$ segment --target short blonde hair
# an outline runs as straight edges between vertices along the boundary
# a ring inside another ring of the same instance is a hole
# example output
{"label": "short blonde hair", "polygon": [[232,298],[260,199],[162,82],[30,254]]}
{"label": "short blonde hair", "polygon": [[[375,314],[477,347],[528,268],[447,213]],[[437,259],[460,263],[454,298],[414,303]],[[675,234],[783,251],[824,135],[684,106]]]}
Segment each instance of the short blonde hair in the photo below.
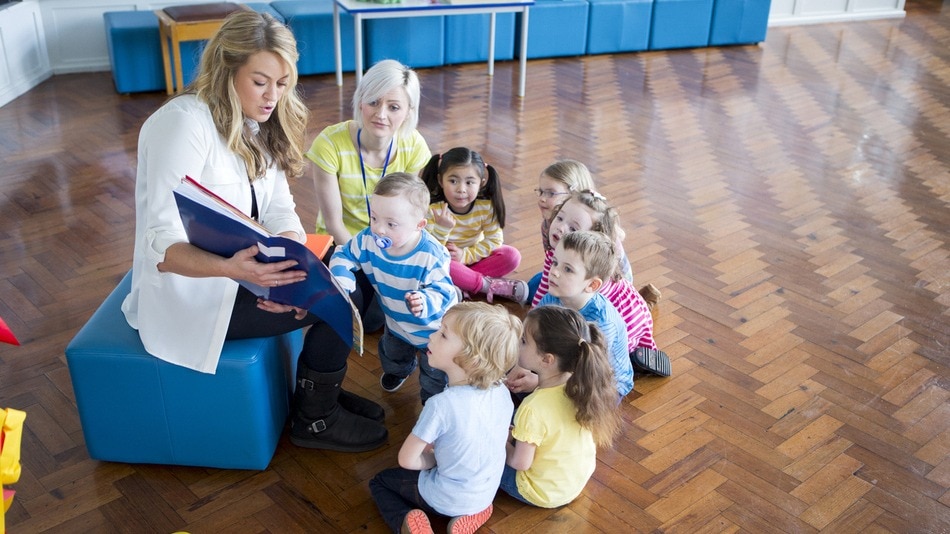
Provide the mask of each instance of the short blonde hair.
{"label": "short blonde hair", "polygon": [[586,278],[599,278],[604,281],[614,278],[619,267],[614,244],[604,233],[593,231],[576,231],[567,234],[560,240],[564,250],[577,252],[581,257],[586,271]]}
{"label": "short blonde hair", "polygon": [[483,390],[500,381],[517,362],[521,335],[523,327],[520,319],[510,313],[502,305],[491,305],[484,302],[464,301],[453,306],[446,311],[442,321],[450,317],[454,320],[453,332],[461,338],[464,350],[453,361],[467,371],[471,385]]}
{"label": "short blonde hair", "polygon": [[391,198],[394,197],[401,197],[405,199],[415,208],[419,210],[423,219],[429,208],[430,200],[430,193],[426,185],[418,176],[403,172],[395,172],[386,175],[376,184],[373,194],[378,196]]}

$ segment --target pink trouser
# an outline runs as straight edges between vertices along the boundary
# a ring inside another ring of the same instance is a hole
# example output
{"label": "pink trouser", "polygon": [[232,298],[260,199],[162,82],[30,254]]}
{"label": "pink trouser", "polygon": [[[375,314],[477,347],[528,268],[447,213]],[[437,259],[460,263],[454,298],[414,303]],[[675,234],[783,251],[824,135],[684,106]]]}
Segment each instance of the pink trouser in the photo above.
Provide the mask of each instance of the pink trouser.
{"label": "pink trouser", "polygon": [[464,291],[474,293],[482,291],[483,276],[496,277],[504,277],[516,269],[520,263],[521,257],[520,252],[514,247],[507,245],[501,245],[487,257],[472,264],[468,265],[452,260],[450,266],[450,275],[454,284]]}

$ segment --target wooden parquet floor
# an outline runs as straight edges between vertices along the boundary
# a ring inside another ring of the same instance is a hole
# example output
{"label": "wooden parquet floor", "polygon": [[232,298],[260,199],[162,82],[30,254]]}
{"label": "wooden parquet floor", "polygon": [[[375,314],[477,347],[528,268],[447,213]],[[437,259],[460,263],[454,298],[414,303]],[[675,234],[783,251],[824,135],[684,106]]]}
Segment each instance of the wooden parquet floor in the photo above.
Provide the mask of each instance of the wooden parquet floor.
{"label": "wooden parquet floor", "polygon": [[[530,508],[500,494],[485,532],[923,532],[950,533],[950,38],[950,9],[945,2],[908,0],[906,19],[770,29],[762,45],[530,61],[525,100],[513,96],[518,66],[501,62],[490,80],[481,64],[422,70],[423,100],[420,129],[436,152],[458,145],[474,147],[501,171],[510,210],[506,239],[524,253],[518,276],[528,278],[540,268],[539,218],[532,191],[541,168],[562,156],[588,162],[603,193],[620,208],[638,284],[652,282],[663,291],[655,337],[674,362],[672,378],[641,378],[621,407],[626,429],[612,448],[600,451],[597,471],[580,498],[556,510]],[[133,232],[133,186],[137,128],[164,100],[161,94],[116,96],[108,72],[56,76],[0,110],[0,313],[24,344],[0,347],[0,404],[28,411],[18,495],[6,518],[10,533],[384,532],[385,528],[368,493],[367,479],[396,462],[396,452],[419,410],[416,383],[392,395],[380,392],[374,337],[365,358],[352,357],[348,386],[384,404],[392,439],[387,448],[351,455],[296,449],[284,437],[268,470],[257,472],[97,462],[87,455],[62,349],[131,265]],[[312,113],[310,131],[349,117],[353,76],[339,90],[331,76],[306,77],[301,84]],[[311,183],[294,183],[300,213],[308,226],[315,217]]]}

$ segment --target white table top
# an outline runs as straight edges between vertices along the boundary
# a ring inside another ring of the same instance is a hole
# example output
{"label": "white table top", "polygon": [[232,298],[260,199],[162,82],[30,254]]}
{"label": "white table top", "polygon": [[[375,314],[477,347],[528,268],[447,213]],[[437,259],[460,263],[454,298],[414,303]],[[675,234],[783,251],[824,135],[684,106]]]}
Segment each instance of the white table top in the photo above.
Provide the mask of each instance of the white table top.
{"label": "white table top", "polygon": [[435,1],[429,0],[402,0],[397,3],[386,4],[356,0],[335,0],[335,3],[348,13],[367,13],[389,11],[445,10],[502,7],[522,7],[534,5],[534,0],[504,0],[496,1],[462,0],[462,3],[450,4],[446,3],[442,0]]}

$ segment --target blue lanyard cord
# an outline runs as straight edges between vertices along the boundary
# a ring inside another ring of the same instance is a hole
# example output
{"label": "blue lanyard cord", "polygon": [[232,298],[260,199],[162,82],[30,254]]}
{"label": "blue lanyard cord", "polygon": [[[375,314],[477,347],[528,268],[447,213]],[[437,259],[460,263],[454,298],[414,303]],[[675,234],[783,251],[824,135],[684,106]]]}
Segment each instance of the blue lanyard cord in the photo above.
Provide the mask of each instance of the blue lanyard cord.
{"label": "blue lanyard cord", "polygon": [[[364,198],[366,203],[368,218],[370,215],[370,208],[368,187],[361,147],[361,129],[358,129],[357,138],[358,152],[364,188]],[[385,177],[393,147],[394,137],[390,142],[380,178]]]}

